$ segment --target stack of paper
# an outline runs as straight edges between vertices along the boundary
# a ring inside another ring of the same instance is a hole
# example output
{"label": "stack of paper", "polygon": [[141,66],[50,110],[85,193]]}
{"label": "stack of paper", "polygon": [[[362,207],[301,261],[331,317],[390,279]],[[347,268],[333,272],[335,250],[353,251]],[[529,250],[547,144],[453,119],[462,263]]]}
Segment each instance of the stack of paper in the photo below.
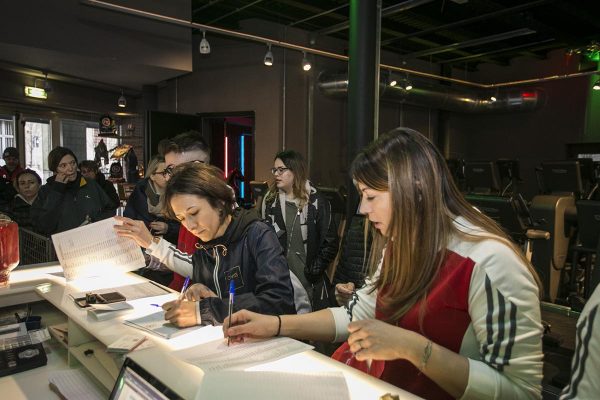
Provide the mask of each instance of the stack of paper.
{"label": "stack of paper", "polygon": [[49,372],[49,382],[50,388],[58,394],[61,398],[69,400],[99,400],[106,399],[107,394],[105,393],[87,377],[84,372],[78,369],[72,369],[74,370],[53,371]]}
{"label": "stack of paper", "polygon": [[118,303],[102,304],[93,304],[88,310],[88,315],[95,319],[100,321],[112,318],[122,314],[134,308],[128,302],[116,302]]}
{"label": "stack of paper", "polygon": [[179,328],[164,319],[164,311],[160,311],[139,318],[127,320],[124,321],[125,324],[162,337],[167,339],[201,328],[201,326],[196,326],[188,328]]}
{"label": "stack of paper", "polygon": [[146,342],[146,336],[142,335],[137,335],[133,334],[123,336],[114,342],[107,346],[107,352],[116,353],[127,353],[141,347],[142,344]]}

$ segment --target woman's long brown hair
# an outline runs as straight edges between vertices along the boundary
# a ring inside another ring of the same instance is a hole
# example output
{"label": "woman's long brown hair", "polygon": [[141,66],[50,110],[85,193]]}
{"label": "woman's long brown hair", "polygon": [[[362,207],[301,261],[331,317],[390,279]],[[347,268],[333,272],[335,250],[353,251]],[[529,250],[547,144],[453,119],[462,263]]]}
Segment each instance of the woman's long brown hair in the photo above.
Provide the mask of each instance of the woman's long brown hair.
{"label": "woman's long brown hair", "polygon": [[[527,267],[540,287],[539,279],[535,271],[519,249],[496,222],[478,211],[466,201],[454,182],[443,157],[431,141],[416,131],[406,128],[397,128],[392,131],[382,135],[354,159],[351,169],[353,180],[379,191],[390,191],[392,204],[391,217],[386,237],[377,231],[373,231],[373,243],[369,259],[369,267],[372,274],[376,270],[384,247],[386,252],[380,274],[375,286],[380,291],[383,310],[389,322],[397,321],[420,300],[424,300],[444,261],[448,244],[452,236],[457,235],[468,241],[497,240],[509,246]],[[457,229],[453,221],[458,216],[463,217],[470,223],[482,229],[484,234],[469,234]]]}

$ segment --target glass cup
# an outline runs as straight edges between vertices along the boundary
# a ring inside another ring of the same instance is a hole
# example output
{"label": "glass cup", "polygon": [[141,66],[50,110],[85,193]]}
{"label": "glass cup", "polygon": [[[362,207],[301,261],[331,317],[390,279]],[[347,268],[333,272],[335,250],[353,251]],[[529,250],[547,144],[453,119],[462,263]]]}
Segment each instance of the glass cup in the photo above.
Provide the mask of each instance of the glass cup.
{"label": "glass cup", "polygon": [[19,232],[17,223],[6,219],[0,219],[0,288],[8,286],[10,273],[19,263]]}

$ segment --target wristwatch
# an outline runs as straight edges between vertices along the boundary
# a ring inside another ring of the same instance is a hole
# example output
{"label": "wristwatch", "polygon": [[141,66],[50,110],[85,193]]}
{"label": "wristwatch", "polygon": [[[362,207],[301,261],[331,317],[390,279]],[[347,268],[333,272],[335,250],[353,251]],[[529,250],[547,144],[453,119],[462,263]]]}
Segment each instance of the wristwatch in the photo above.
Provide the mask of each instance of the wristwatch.
{"label": "wristwatch", "polygon": [[154,236],[152,239],[153,242],[157,244],[159,244],[159,243],[161,239],[161,237],[159,236]]}

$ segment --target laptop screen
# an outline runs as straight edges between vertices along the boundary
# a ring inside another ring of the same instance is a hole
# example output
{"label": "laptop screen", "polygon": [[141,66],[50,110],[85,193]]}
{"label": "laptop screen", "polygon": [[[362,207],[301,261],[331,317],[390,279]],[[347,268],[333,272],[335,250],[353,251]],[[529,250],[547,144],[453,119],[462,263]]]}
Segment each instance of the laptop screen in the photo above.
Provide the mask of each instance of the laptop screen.
{"label": "laptop screen", "polygon": [[110,396],[110,400],[157,400],[180,399],[182,398],[174,392],[152,375],[145,370],[131,359],[127,358],[120,372]]}

